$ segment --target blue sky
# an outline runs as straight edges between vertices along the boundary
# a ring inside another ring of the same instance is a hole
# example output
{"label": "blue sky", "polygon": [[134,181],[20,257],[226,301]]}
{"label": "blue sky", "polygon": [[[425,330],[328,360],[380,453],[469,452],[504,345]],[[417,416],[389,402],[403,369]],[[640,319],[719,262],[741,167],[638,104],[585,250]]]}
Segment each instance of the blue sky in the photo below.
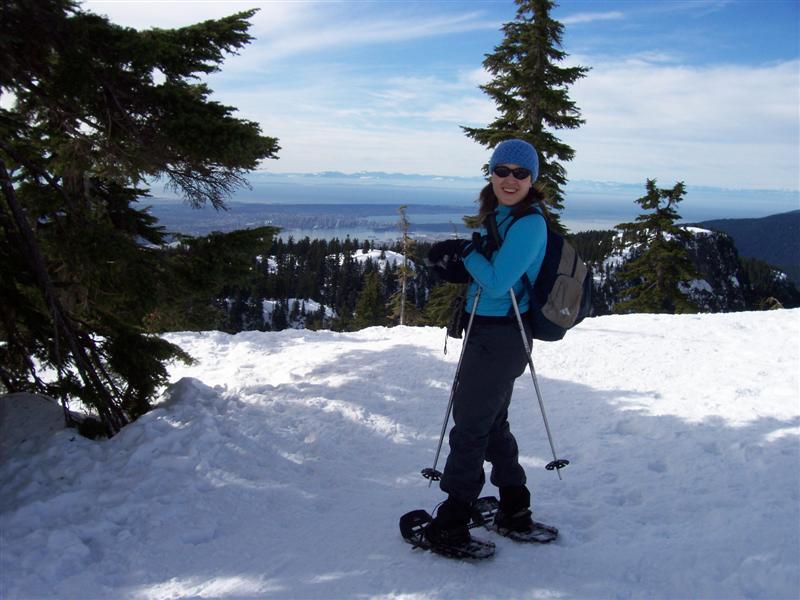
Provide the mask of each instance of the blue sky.
{"label": "blue sky", "polygon": [[[251,32],[257,39],[208,79],[217,100],[237,107],[243,117],[259,122],[265,133],[280,138],[280,160],[264,162],[263,168],[273,172],[380,171],[475,177],[488,159],[488,151],[462,134],[460,126],[486,126],[495,116],[494,104],[477,86],[489,80],[481,61],[502,40],[501,25],[514,18],[516,6],[511,0],[400,2],[388,1],[268,2],[87,0],[83,8],[109,16],[114,22],[139,28],[180,26],[257,6]],[[731,188],[798,190],[800,183],[800,3],[795,0],[591,1],[563,0],[552,15],[565,25],[564,49],[570,55],[566,63],[592,67],[590,74],[570,89],[587,123],[577,130],[557,134],[576,150],[576,159],[566,165],[569,179],[641,183],[655,177],[664,187],[682,179],[689,185]]]}

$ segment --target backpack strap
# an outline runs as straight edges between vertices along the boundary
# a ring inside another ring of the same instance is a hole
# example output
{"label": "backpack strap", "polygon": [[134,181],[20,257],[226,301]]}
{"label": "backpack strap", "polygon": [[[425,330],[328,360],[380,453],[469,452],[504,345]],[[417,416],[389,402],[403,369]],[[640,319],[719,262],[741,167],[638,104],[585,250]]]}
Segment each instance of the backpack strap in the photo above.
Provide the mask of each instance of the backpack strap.
{"label": "backpack strap", "polygon": [[485,223],[490,242],[494,246],[488,254],[489,256],[502,245],[502,240],[500,239],[498,227],[494,212],[488,214]]}
{"label": "backpack strap", "polygon": [[[502,244],[494,211],[487,215],[485,222],[489,240],[489,246],[492,247],[491,252],[493,253],[495,249],[499,249]],[[513,316],[513,312],[511,308],[508,309],[507,316]]]}
{"label": "backpack strap", "polygon": [[514,217],[506,230],[506,233],[510,227],[515,223],[522,218],[526,216],[533,215],[541,215],[547,225],[547,220],[542,212],[538,207],[534,206],[529,206],[523,213],[519,215]]}
{"label": "backpack strap", "polygon": [[[485,222],[489,238],[498,250],[502,244],[496,219],[494,213],[490,213],[487,217]],[[524,286],[529,298],[531,305],[541,309],[541,305],[536,300],[532,282],[525,271],[520,278]],[[520,215],[514,217],[506,229],[506,236],[512,225],[525,216],[538,214],[544,219],[544,215],[538,208],[531,206]],[[547,223],[545,218],[545,225]]]}

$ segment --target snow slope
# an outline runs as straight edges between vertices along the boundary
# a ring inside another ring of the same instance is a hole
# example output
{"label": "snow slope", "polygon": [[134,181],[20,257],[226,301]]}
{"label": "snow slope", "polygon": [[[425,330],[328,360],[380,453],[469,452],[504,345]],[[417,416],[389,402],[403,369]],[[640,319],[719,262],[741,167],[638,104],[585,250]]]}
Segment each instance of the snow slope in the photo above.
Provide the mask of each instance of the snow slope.
{"label": "snow slope", "polygon": [[383,272],[390,263],[395,267],[401,266],[405,263],[408,268],[412,271],[416,269],[415,263],[411,260],[406,260],[404,255],[393,251],[374,249],[367,251],[360,249],[353,252],[353,258],[357,261],[362,263],[371,260],[378,266],[379,271]]}
{"label": "snow slope", "polygon": [[560,480],[542,467],[551,459],[529,374],[518,380],[511,413],[539,519],[560,526],[562,538],[550,546],[523,546],[482,531],[499,546],[495,558],[483,563],[457,562],[410,548],[400,537],[396,525],[400,514],[415,508],[433,509],[443,494],[418,474],[432,462],[460,346],[451,339],[449,354],[442,355],[443,330],[431,328],[371,328],[354,334],[286,330],[278,333],[185,333],[168,336],[198,359],[197,366],[173,368],[174,383],[160,406],[110,440],[94,443],[66,430],[20,435],[20,418],[7,398],[5,424],[15,414],[13,442],[2,445],[0,513],[0,598],[38,598],[797,598],[800,593],[800,310],[690,316],[610,316],[586,320],[558,344],[535,343],[535,361],[558,451],[572,462]]}

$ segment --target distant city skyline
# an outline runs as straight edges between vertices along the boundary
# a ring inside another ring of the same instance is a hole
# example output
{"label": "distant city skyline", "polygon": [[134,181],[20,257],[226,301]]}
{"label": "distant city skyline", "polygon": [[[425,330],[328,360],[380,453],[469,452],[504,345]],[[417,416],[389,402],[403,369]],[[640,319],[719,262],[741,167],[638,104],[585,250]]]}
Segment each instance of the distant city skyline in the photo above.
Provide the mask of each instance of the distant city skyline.
{"label": "distant city skyline", "polygon": [[[490,153],[462,133],[460,126],[485,126],[495,117],[495,105],[477,86],[490,80],[480,62],[502,39],[501,25],[514,19],[516,5],[510,0],[399,2],[291,2],[86,0],[81,8],[109,16],[114,23],[138,28],[183,26],[257,7],[250,32],[256,39],[207,79],[217,101],[239,108],[239,116],[261,123],[264,134],[280,138],[279,161],[265,161],[260,168],[274,172],[377,171],[465,177],[477,176]],[[551,15],[565,25],[564,50],[570,55],[565,64],[579,64],[593,69],[570,90],[587,123],[577,130],[556,133],[576,150],[576,159],[566,164],[569,179],[641,183],[655,177],[664,187],[682,179],[687,185],[745,189],[800,189],[800,3],[793,0],[598,1],[561,2]]]}

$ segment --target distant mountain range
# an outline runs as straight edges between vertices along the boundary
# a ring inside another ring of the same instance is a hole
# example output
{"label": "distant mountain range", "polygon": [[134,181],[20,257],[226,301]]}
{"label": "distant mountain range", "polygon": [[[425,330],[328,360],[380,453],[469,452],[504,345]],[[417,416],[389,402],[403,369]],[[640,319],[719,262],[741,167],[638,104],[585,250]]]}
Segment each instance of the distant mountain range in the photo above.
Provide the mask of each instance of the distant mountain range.
{"label": "distant mountain range", "polygon": [[[366,171],[351,173],[332,171],[312,173],[279,173],[268,171],[254,171],[245,175],[249,186],[238,189],[229,199],[230,203],[343,204],[428,204],[472,207],[486,180],[479,174],[473,177]],[[728,189],[695,185],[687,181],[687,201],[680,210],[683,220],[692,222],[722,218],[758,218],[797,209],[800,205],[800,192],[793,190]],[[570,180],[565,188],[566,208],[563,217],[571,230],[606,228],[635,218],[638,208],[634,201],[645,193],[645,183],[627,183],[606,181]],[[172,191],[164,188],[164,182],[153,182],[151,193],[155,199],[176,198]],[[576,222],[596,221],[595,225],[583,227]]]}
{"label": "distant mountain range", "polygon": [[723,232],[731,236],[740,256],[759,259],[781,269],[797,284],[800,284],[800,209],[761,218],[746,218],[710,220],[697,223],[700,227]]}

